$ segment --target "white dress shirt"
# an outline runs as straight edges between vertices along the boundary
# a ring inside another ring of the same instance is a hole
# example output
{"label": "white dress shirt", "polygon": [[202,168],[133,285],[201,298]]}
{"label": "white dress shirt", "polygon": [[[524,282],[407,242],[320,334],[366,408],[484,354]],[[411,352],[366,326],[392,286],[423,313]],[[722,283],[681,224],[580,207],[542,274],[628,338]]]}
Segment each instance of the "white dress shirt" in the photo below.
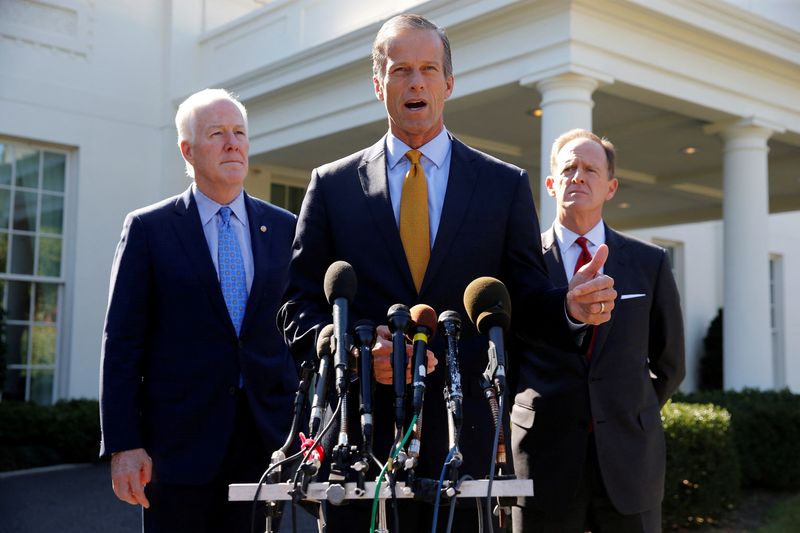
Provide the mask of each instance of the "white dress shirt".
{"label": "white dress shirt", "polygon": [[[577,262],[582,250],[581,246],[575,242],[580,235],[573,232],[565,227],[557,220],[553,223],[554,232],[561,253],[562,263],[564,267],[568,282],[572,279]],[[605,229],[603,221],[601,220],[590,231],[583,235],[587,240],[587,247],[593,258],[600,245],[605,243]],[[600,268],[600,274],[604,270]]]}

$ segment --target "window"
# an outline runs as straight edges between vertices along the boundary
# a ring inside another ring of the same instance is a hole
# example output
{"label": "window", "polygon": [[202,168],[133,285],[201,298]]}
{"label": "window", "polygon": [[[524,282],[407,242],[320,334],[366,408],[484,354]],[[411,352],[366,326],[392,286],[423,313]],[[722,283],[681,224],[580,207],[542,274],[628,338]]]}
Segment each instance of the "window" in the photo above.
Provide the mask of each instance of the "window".
{"label": "window", "polygon": [[1,399],[26,400],[41,404],[53,403],[56,362],[59,350],[61,302],[64,295],[63,254],[65,190],[68,156],[66,152],[0,139],[0,302],[5,312],[5,352],[6,373]]}
{"label": "window", "polygon": [[305,188],[286,184],[272,182],[270,189],[270,202],[277,206],[282,207],[296,214],[299,214],[302,203],[305,193]]}
{"label": "window", "polygon": [[781,389],[787,386],[786,377],[786,366],[783,337],[783,263],[782,256],[776,255],[770,255],[769,262],[770,290],[770,323],[772,342],[774,389]]}
{"label": "window", "polygon": [[683,275],[684,271],[683,260],[683,254],[684,252],[683,243],[676,241],[671,241],[659,239],[654,239],[653,241],[656,245],[660,246],[666,250],[670,263],[672,272],[677,286],[683,300]]}

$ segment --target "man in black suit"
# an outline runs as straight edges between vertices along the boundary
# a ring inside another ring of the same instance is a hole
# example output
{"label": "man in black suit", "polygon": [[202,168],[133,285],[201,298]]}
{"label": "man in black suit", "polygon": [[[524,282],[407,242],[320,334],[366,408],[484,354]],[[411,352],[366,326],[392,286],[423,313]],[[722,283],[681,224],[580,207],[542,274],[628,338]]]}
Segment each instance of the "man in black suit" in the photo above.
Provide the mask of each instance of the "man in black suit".
{"label": "man in black suit", "polygon": [[571,130],[555,140],[551,154],[551,173],[546,182],[549,193],[557,200],[557,219],[542,237],[542,248],[551,278],[556,285],[567,285],[577,266],[605,244],[610,252],[603,271],[614,279],[619,296],[611,320],[586,332],[584,343],[569,350],[529,338],[526,355],[519,359],[519,387],[512,410],[512,441],[516,474],[534,479],[535,495],[514,510],[514,532],[659,532],[665,470],[665,444],[659,411],[684,378],[684,335],[679,296],[665,249],[622,235],[603,224],[602,206],[613,198],[619,184],[614,176],[614,145],[586,130]]}
{"label": "man in black suit", "polygon": [[112,488],[119,499],[142,507],[145,532],[225,532],[249,530],[249,505],[227,503],[227,485],[232,482],[256,482],[269,462],[271,452],[280,447],[289,429],[292,398],[297,385],[297,371],[274,321],[284,288],[296,218],[290,213],[246,194],[242,188],[248,169],[247,115],[243,105],[222,89],[207,89],[191,96],[179,107],[176,117],[180,149],[194,183],[183,193],[127,215],[112,266],[109,302],[102,345],[100,410],[102,429],[101,455],[111,455]]}
{"label": "man in black suit", "polygon": [[[548,329],[563,338],[569,335],[567,312],[578,321],[595,324],[608,319],[615,295],[610,277],[595,276],[601,257],[577,276],[574,290],[554,289],[548,278],[539,245],[539,232],[527,172],[463,145],[443,127],[443,110],[454,84],[449,42],[443,30],[418,15],[400,15],[384,23],[373,44],[373,81],[376,97],[386,105],[390,132],[371,147],[314,170],[300,214],[285,303],[279,314],[292,353],[300,360],[314,357],[315,340],[322,326],[331,321],[331,311],[322,290],[326,267],[338,259],[351,263],[358,278],[358,292],[349,308],[352,319],[366,319],[385,325],[388,308],[394,304],[429,304],[439,313],[455,309],[465,320],[460,345],[460,366],[465,397],[461,448],[465,459],[461,472],[478,477],[487,475],[491,457],[491,416],[477,379],[485,368],[487,343],[466,320],[462,294],[469,283],[482,275],[502,279],[511,293],[515,312],[535,314],[541,317],[532,327],[537,333]],[[416,472],[419,477],[438,478],[448,450],[446,411],[442,394],[446,371],[440,366],[427,377],[421,457]],[[374,412],[374,451],[380,460],[387,459],[395,433],[388,328],[380,326],[380,343],[373,353],[377,385]],[[329,531],[368,530],[370,510],[352,504],[347,507],[327,506]],[[402,510],[402,531],[421,531],[431,527],[431,507],[411,503]],[[476,529],[475,508],[461,504],[454,531],[468,531]],[[349,442],[359,442],[356,401],[350,401],[352,434]],[[440,334],[428,347],[442,360],[445,344]],[[421,251],[409,237],[407,222],[418,223],[409,232],[425,240]],[[410,186],[421,174],[425,191],[422,200]]]}

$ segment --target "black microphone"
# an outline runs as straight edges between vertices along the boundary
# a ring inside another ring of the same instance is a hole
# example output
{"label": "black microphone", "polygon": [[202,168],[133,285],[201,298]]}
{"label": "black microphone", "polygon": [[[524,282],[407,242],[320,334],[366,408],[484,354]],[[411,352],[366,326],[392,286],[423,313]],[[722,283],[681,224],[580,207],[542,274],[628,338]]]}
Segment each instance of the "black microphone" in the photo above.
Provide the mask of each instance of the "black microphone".
{"label": "black microphone", "polygon": [[359,320],[354,326],[354,343],[359,352],[360,388],[360,410],[363,440],[364,454],[368,456],[372,451],[372,434],[373,428],[372,409],[374,378],[373,373],[372,349],[376,341],[376,325],[370,320]]}
{"label": "black microphone", "polygon": [[464,293],[464,304],[470,319],[481,334],[485,334],[489,336],[488,363],[481,380],[485,395],[489,403],[498,437],[496,459],[497,463],[505,464],[506,460],[505,440],[502,421],[502,414],[506,385],[504,335],[510,324],[511,306],[509,294],[503,282],[491,277],[481,277],[470,283]]}
{"label": "black microphone", "polygon": [[500,281],[491,277],[482,277],[476,279],[467,286],[464,295],[464,305],[470,319],[475,325],[479,333],[489,335],[489,366],[486,371],[491,371],[489,376],[493,378],[500,394],[505,390],[505,361],[504,334],[510,325],[511,309],[510,296],[504,284]]}
{"label": "black microphone", "polygon": [[331,324],[327,324],[318,335],[316,348],[319,359],[318,373],[316,379],[315,390],[313,398],[309,426],[309,438],[315,438],[321,424],[325,407],[327,390],[327,378],[331,362],[331,341],[335,327]]}
{"label": "black microphone", "polygon": [[335,341],[334,351],[335,385],[337,393],[340,397],[344,396],[347,386],[347,369],[349,342],[347,331],[348,306],[357,292],[357,281],[354,269],[350,264],[344,261],[336,261],[330,265],[326,272],[324,280],[324,290],[327,300],[333,309],[333,324],[334,330],[333,337]]}
{"label": "black microphone", "polygon": [[405,334],[411,324],[411,318],[408,306],[401,304],[395,304],[390,307],[387,314],[388,326],[392,336],[392,342],[393,348],[391,361],[393,373],[393,384],[395,396],[395,418],[396,428],[402,433],[405,414],[404,403],[406,379],[405,378],[407,362],[405,339]]}
{"label": "black microphone", "polygon": [[460,433],[463,421],[463,396],[458,359],[458,345],[461,329],[461,317],[456,311],[448,310],[439,315],[439,327],[446,337],[447,343],[446,361],[447,371],[447,386],[444,391],[449,415],[448,419],[449,433],[449,447],[457,451]]}
{"label": "black microphone", "polygon": [[412,339],[413,353],[412,379],[413,387],[413,404],[414,414],[420,415],[422,409],[425,387],[425,378],[427,374],[427,345],[436,331],[437,319],[436,312],[429,306],[425,304],[417,304],[410,309],[412,325],[408,335],[413,335]]}

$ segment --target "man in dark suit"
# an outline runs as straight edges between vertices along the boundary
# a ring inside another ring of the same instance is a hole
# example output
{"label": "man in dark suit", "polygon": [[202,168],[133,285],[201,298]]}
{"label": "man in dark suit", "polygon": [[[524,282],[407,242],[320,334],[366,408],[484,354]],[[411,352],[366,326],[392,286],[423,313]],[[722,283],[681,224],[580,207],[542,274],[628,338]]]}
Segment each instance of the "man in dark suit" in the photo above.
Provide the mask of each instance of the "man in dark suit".
{"label": "man in dark suit", "polygon": [[[418,15],[400,15],[383,24],[373,44],[373,80],[376,97],[386,105],[390,131],[372,147],[314,170],[299,220],[285,304],[279,313],[291,351],[300,360],[314,357],[315,340],[322,325],[331,322],[331,311],[322,290],[326,267],[338,259],[351,263],[358,278],[358,291],[349,308],[352,319],[367,319],[385,325],[388,308],[394,304],[428,304],[438,312],[455,309],[465,320],[460,345],[460,367],[465,397],[461,447],[464,456],[463,473],[479,477],[487,475],[491,457],[491,426],[489,410],[477,380],[487,364],[487,343],[467,321],[463,303],[464,288],[478,276],[493,276],[503,281],[511,292],[515,311],[541,314],[535,330],[549,329],[566,338],[569,330],[566,310],[579,322],[598,323],[608,319],[615,295],[611,278],[593,275],[603,261],[599,259],[578,276],[584,285],[573,290],[554,289],[547,276],[539,245],[539,231],[526,172],[464,145],[443,128],[443,108],[454,84],[449,42],[442,29]],[[417,476],[437,479],[448,451],[446,412],[442,394],[446,370],[440,367],[427,376],[422,446]],[[381,461],[388,457],[395,433],[388,328],[379,326],[379,344],[373,352],[377,386],[374,410],[374,451]],[[328,531],[368,530],[370,510],[351,504],[346,507],[328,506]],[[431,508],[411,503],[402,510],[402,531],[422,531],[431,527]],[[475,508],[461,504],[454,531],[468,531],[476,529]],[[357,401],[350,401],[352,434],[349,442],[360,442],[357,424]],[[445,344],[441,334],[428,347],[442,360]],[[413,182],[422,176],[423,197]],[[422,247],[412,237],[422,237]]]}
{"label": "man in dark suit", "polygon": [[100,405],[102,429],[101,455],[111,455],[112,486],[119,500],[142,505],[145,532],[225,532],[249,530],[249,505],[227,503],[227,485],[232,482],[256,482],[268,464],[271,452],[280,447],[289,429],[292,398],[298,381],[295,365],[274,322],[285,285],[296,218],[291,213],[247,195],[242,188],[248,169],[247,115],[243,105],[222,89],[207,89],[191,96],[179,107],[176,118],[180,148],[193,183],[184,193],[127,215],[112,267],[109,304],[103,338]]}
{"label": "man in dark suit", "polygon": [[619,184],[614,176],[614,145],[586,130],[571,130],[555,140],[551,155],[551,174],[545,184],[557,203],[557,219],[542,237],[542,247],[551,279],[557,285],[566,285],[579,265],[605,243],[610,251],[603,271],[614,279],[619,296],[611,320],[586,332],[584,343],[568,350],[529,338],[526,356],[519,359],[519,388],[512,411],[512,445],[517,475],[534,479],[535,495],[514,511],[514,532],[660,532],[660,512],[664,489],[665,443],[659,411],[684,378],[684,338],[679,296],[665,249],[622,235],[603,224],[602,205],[613,198]]}

